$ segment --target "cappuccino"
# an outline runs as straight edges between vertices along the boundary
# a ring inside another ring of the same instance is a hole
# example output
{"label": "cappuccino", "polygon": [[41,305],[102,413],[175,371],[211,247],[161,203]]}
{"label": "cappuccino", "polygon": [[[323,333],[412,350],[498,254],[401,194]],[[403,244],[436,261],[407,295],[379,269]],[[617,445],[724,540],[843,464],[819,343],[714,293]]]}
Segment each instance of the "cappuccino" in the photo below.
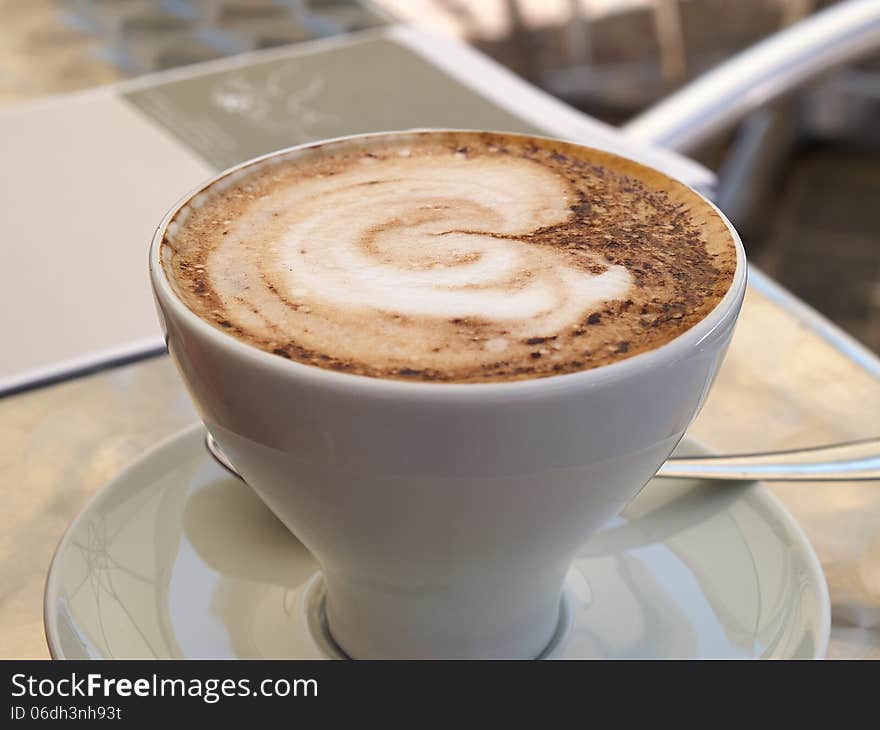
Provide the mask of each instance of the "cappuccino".
{"label": "cappuccino", "polygon": [[301,363],[364,376],[429,382],[492,382],[551,376],[600,367],[664,345],[704,318],[728,292],[736,266],[736,247],[727,226],[714,208],[686,186],[622,157],[564,142],[510,134],[436,131],[369,136],[300,148],[247,165],[221,178],[179,210],[168,227],[160,252],[163,269],[176,294],[197,316],[245,343]]}

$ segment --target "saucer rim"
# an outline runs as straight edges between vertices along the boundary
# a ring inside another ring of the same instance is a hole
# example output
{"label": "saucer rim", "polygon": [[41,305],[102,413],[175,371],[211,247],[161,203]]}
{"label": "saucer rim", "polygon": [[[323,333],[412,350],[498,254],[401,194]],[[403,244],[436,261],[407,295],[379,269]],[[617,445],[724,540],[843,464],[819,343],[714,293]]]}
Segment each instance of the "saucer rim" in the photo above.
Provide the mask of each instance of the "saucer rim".
{"label": "saucer rim", "polygon": [[198,420],[173,432],[142,452],[96,490],[82,505],[63,533],[56,546],[49,564],[43,592],[43,624],[44,634],[51,659],[56,660],[68,660],[62,651],[57,623],[57,611],[52,611],[51,607],[57,603],[60,557],[68,548],[73,536],[82,522],[91,514],[97,504],[115,489],[118,484],[127,480],[131,472],[144,462],[153,458],[159,452],[170,446],[175,442],[187,438],[192,433],[200,430],[206,432],[204,424]]}
{"label": "saucer rim", "polygon": [[[127,480],[131,472],[144,462],[154,458],[156,454],[178,441],[184,440],[196,432],[207,433],[202,421],[196,421],[165,437],[143,452],[92,494],[83,504],[58,541],[49,564],[43,592],[43,622],[44,634],[51,659],[56,660],[67,660],[61,645],[57,620],[58,616],[57,607],[60,556],[66,552],[74,534],[100,501],[113,492],[118,484]],[[760,481],[746,482],[758,499],[763,500],[768,508],[785,526],[799,550],[818,590],[819,608],[818,624],[819,628],[813,659],[822,659],[826,657],[830,641],[831,623],[831,610],[830,595],[825,575],[818,557],[804,530],[780,499]],[[707,453],[713,453],[698,440],[686,435],[682,438]],[[762,655],[759,659],[769,658]]]}

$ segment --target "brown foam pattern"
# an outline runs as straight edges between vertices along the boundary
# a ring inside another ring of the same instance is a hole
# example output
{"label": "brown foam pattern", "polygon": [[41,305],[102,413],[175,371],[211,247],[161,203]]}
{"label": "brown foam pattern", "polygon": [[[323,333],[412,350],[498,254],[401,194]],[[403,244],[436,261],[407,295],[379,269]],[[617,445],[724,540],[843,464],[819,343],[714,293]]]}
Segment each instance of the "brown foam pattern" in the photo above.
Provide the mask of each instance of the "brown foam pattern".
{"label": "brown foam pattern", "polygon": [[663,345],[703,318],[720,301],[732,281],[737,255],[727,226],[707,203],[684,186],[625,159],[570,144],[513,135],[432,132],[322,145],[254,166],[223,180],[183,209],[168,228],[162,252],[166,273],[184,304],[210,323],[247,343],[284,357],[325,368],[377,377],[446,382],[484,382],[539,377],[593,368]]}

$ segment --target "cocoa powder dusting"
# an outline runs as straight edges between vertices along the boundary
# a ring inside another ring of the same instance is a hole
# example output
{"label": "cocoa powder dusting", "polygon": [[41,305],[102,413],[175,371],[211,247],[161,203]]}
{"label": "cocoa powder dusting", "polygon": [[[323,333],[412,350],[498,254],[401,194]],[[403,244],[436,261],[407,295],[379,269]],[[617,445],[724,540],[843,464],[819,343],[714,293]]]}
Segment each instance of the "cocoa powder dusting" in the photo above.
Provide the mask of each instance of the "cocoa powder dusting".
{"label": "cocoa powder dusting", "polygon": [[[494,382],[551,376],[599,367],[660,347],[697,324],[716,306],[731,286],[738,256],[730,232],[712,207],[689,189],[649,169],[609,154],[555,141],[509,135],[453,132],[410,134],[408,144],[429,166],[431,156],[456,155],[466,157],[512,155],[538,162],[563,177],[574,192],[569,217],[561,223],[518,236],[498,236],[563,251],[573,267],[597,277],[614,265],[627,269],[632,282],[625,298],[591,305],[574,325],[554,334],[539,332],[517,341],[516,357],[508,356],[504,327],[475,315],[437,320],[438,343],[425,349],[433,355],[449,348],[471,348],[482,355],[497,345],[496,358],[477,367],[433,368],[418,362],[378,364],[340,357],[332,347],[316,348],[295,331],[269,333],[236,320],[213,288],[206,272],[215,240],[227,240],[233,228],[230,224],[253,201],[270,190],[306,176],[328,176],[364,161],[376,163],[399,152],[392,144],[348,148],[335,154],[313,155],[307,163],[276,164],[254,172],[243,181],[212,196],[208,203],[191,210],[174,236],[163,243],[163,262],[170,281],[188,307],[224,332],[281,357],[334,370],[373,377],[430,382]],[[320,304],[310,306],[296,315],[307,318],[311,332],[330,327],[322,317]],[[386,314],[378,301],[372,318],[388,318],[389,327],[406,328],[408,318]],[[302,304],[274,288],[279,307],[298,309]],[[435,214],[427,209],[414,224]],[[380,352],[384,342],[374,342]]]}

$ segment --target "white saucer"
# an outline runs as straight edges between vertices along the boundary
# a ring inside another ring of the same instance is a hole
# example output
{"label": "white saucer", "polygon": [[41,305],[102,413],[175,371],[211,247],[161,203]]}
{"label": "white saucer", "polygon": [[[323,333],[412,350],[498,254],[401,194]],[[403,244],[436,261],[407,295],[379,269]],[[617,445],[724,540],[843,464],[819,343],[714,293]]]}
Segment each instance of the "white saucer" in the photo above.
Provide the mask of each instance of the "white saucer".
{"label": "white saucer", "polygon": [[[50,569],[45,592],[44,618],[49,649],[55,658],[328,658],[339,656],[323,625],[321,580],[313,557],[247,487],[215,463],[203,444],[204,431],[200,423],[165,441],[113,480],[89,502],[64,535]],[[586,544],[569,575],[558,634],[547,654],[549,658],[814,658],[825,656],[830,630],[830,605],[825,581],[815,554],[797,524],[772,495],[758,485],[733,485],[708,482],[657,480],[649,484],[626,512]]]}

